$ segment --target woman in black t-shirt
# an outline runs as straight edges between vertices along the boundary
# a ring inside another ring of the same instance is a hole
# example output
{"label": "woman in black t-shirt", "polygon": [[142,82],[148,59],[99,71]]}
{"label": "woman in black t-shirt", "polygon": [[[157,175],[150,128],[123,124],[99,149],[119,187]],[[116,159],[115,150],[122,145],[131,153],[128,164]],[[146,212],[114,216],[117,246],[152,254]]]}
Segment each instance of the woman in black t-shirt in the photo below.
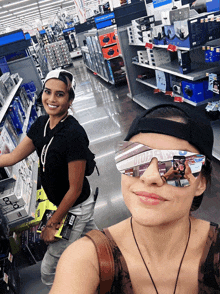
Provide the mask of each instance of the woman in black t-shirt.
{"label": "woman in black t-shirt", "polygon": [[[90,187],[86,176],[92,174],[95,164],[94,159],[94,155],[89,149],[89,141],[85,131],[75,118],[68,114],[68,109],[72,103],[74,98],[75,80],[73,76],[70,72],[61,69],[57,69],[48,73],[46,77],[42,93],[42,103],[47,114],[38,118],[36,122],[32,125],[27,135],[17,147],[9,154],[2,155],[0,158],[0,167],[11,166],[22,160],[35,151],[35,149],[40,159],[40,166],[42,185],[50,201],[57,206],[57,209],[47,223],[41,234],[41,238],[49,245],[43,260],[41,270],[43,283],[50,287],[52,286],[56,265],[61,254],[68,245],[90,230],[96,228],[93,218],[94,204],[95,203],[93,195],[90,196]],[[57,241],[55,235],[63,219],[69,210],[77,216],[74,227],[68,241],[63,239]]]}

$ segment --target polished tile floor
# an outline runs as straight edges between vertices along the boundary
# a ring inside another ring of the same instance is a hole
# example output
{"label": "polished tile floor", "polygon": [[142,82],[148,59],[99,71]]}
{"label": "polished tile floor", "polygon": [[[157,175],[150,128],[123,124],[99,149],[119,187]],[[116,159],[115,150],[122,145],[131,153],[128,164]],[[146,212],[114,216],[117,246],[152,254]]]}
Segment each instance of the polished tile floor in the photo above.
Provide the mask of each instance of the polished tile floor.
{"label": "polished tile floor", "polygon": [[[91,150],[96,154],[96,160],[100,173],[100,177],[95,172],[90,178],[90,182],[93,188],[99,186],[99,194],[95,208],[95,212],[94,216],[97,225],[100,229],[116,223],[126,218],[130,215],[123,201],[120,186],[120,175],[115,166],[114,159],[114,149],[116,142],[124,138],[131,123],[137,114],[141,113],[144,109],[128,98],[127,95],[128,90],[127,85],[116,87],[106,83],[86,69],[81,58],[74,61],[74,67],[68,68],[75,76],[77,85],[76,90],[76,96],[72,110],[75,117],[85,129],[89,137]],[[201,206],[196,215],[204,219],[220,223],[220,165],[218,161],[214,162],[212,189],[211,187]],[[41,282],[40,277],[40,263],[33,266],[25,268],[20,271],[21,279],[21,294],[45,294],[49,292]],[[153,101],[153,93],[149,100]]]}

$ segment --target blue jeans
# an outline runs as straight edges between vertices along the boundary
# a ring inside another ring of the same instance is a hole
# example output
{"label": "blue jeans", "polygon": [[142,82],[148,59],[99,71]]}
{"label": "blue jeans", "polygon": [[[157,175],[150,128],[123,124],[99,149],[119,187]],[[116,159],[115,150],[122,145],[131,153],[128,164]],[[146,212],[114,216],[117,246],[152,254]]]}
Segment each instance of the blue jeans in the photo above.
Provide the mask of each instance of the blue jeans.
{"label": "blue jeans", "polygon": [[85,235],[89,231],[94,229],[98,229],[94,221],[93,216],[95,203],[94,199],[94,195],[90,195],[88,199],[75,207],[70,209],[69,211],[78,216],[76,218],[76,223],[71,233],[69,240],[62,239],[56,242],[49,244],[46,252],[42,261],[41,268],[41,279],[44,284],[51,288],[54,280],[56,269],[57,264],[59,259],[61,255],[68,246],[76,240]]}

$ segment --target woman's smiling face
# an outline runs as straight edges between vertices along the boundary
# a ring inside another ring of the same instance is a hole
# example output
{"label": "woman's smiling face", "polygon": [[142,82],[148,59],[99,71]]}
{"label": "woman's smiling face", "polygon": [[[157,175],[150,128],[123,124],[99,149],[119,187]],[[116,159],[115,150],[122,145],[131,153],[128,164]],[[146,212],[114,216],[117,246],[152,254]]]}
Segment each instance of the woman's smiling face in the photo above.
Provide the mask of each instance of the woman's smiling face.
{"label": "woman's smiling face", "polygon": [[[140,177],[134,177],[123,175],[121,180],[122,188],[122,192],[125,203],[133,216],[137,221],[145,225],[152,226],[165,224],[174,221],[183,217],[189,217],[189,213],[191,206],[194,197],[202,194],[206,187],[206,180],[201,175],[192,183],[187,187],[174,187],[164,182],[159,173],[157,159],[153,158],[150,165]],[[132,137],[130,141],[146,145],[153,149],[170,150],[183,150],[196,153],[199,153],[197,149],[186,141],[178,138],[166,135],[153,133],[140,133]]]}
{"label": "woman's smiling face", "polygon": [[69,93],[67,89],[67,85],[62,81],[58,79],[51,79],[46,82],[43,92],[42,97],[42,102],[46,112],[50,115],[53,116],[63,116],[68,110],[69,106],[70,106],[72,101],[69,100]]}

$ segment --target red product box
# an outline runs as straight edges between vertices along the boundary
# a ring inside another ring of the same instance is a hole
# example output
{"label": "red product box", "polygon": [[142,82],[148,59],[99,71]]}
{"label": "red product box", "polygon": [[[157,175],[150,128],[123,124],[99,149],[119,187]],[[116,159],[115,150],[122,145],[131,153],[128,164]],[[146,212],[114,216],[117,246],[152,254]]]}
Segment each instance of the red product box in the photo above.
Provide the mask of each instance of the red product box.
{"label": "red product box", "polygon": [[118,45],[117,47],[117,45],[113,45],[113,46],[105,48],[102,48],[103,55],[105,59],[110,59],[119,55]]}
{"label": "red product box", "polygon": [[121,51],[121,49],[118,36],[117,29],[118,28],[115,28],[113,33],[112,34],[112,39],[114,40],[114,44],[116,42],[118,47],[118,51],[120,55],[122,54]]}
{"label": "red product box", "polygon": [[106,33],[108,34],[100,35],[99,38],[100,44],[102,47],[113,43],[111,35],[113,33]]}

